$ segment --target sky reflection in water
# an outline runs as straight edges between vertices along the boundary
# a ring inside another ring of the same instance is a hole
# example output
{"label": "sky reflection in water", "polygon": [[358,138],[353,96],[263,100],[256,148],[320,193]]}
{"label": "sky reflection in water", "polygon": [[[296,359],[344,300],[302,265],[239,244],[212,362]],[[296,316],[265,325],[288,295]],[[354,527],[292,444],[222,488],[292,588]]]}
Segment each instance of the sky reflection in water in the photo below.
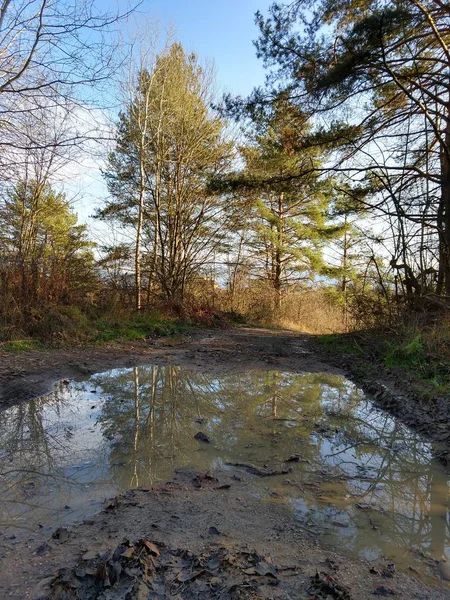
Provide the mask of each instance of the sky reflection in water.
{"label": "sky reflection in water", "polygon": [[[51,394],[0,412],[0,525],[7,534],[22,528],[33,531],[40,525],[52,528],[97,512],[103,499],[122,490],[171,478],[174,468],[190,466],[201,471],[226,467],[226,462],[245,462],[277,468],[293,453],[302,457],[289,475],[260,479],[244,474],[251,482],[251,490],[274,502],[275,491],[307,529],[318,533],[327,544],[373,560],[382,554],[401,562],[411,546],[435,558],[450,557],[450,539],[448,474],[431,458],[428,445],[394,418],[378,410],[351,382],[337,375],[304,373],[298,374],[257,370],[220,376],[194,373],[179,366],[146,366],[99,373],[86,382],[58,383]],[[196,441],[193,436],[201,429],[214,441],[211,445]]]}

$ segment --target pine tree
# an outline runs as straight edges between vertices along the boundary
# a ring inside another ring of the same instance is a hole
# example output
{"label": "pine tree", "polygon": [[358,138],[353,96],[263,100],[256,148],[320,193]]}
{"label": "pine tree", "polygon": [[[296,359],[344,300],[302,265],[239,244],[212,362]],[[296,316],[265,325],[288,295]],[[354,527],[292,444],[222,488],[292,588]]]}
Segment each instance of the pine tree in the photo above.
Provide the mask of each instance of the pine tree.
{"label": "pine tree", "polygon": [[[408,0],[380,2],[373,0],[347,0],[337,3],[333,0],[297,0],[288,6],[274,4],[269,18],[257,17],[261,33],[256,49],[267,65],[274,69],[273,78],[287,85],[291,98],[313,112],[322,137],[337,140],[345,150],[334,167],[358,180],[365,172],[374,187],[373,203],[384,217],[393,223],[392,268],[401,271],[408,296],[425,294],[431,291],[450,296],[450,84],[448,74],[450,67],[449,5],[438,0]],[[261,100],[261,94],[254,94],[253,101]]]}
{"label": "pine tree", "polygon": [[77,216],[72,210],[64,194],[56,192],[50,185],[41,185],[34,181],[21,181],[5,199],[0,211],[0,256],[2,256],[2,270],[11,290],[15,290],[23,306],[41,302],[64,303],[82,300],[89,286],[96,278],[92,250],[93,244],[87,239],[87,226],[77,224]]}
{"label": "pine tree", "polygon": [[244,196],[247,209],[247,227],[251,230],[250,253],[263,270],[265,280],[269,282],[274,294],[274,306],[276,314],[280,312],[283,292],[288,286],[300,281],[312,281],[324,268],[322,249],[326,242],[339,234],[341,227],[328,222],[328,210],[333,198],[333,191],[329,179],[320,177],[320,167],[323,157],[320,149],[305,146],[311,127],[302,111],[283,94],[279,94],[269,107],[252,115],[254,131],[251,143],[240,149],[246,165],[243,171],[228,184]]}

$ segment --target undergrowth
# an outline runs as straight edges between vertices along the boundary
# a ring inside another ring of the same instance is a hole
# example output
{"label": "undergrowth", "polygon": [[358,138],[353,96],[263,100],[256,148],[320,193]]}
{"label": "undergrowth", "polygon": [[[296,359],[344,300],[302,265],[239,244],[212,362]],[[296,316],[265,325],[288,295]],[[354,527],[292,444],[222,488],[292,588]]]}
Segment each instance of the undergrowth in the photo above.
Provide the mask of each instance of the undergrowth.
{"label": "undergrowth", "polygon": [[211,327],[228,325],[232,323],[232,316],[226,316],[204,309],[186,309],[182,307],[168,307],[164,310],[154,309],[137,313],[126,310],[97,311],[91,310],[84,312],[76,306],[52,306],[42,310],[34,309],[29,311],[26,319],[12,326],[0,328],[0,351],[12,352],[52,347],[65,347],[85,345],[98,345],[130,341],[142,341],[153,337],[177,335],[189,328],[206,326]]}
{"label": "undergrowth", "polygon": [[0,351],[9,352],[19,352],[42,349],[44,346],[41,341],[30,339],[21,339],[19,340],[13,340],[4,342],[0,342]]}
{"label": "undergrowth", "polygon": [[379,364],[391,370],[402,370],[408,373],[412,379],[428,385],[434,392],[448,394],[450,390],[450,324],[447,320],[443,319],[431,325],[423,325],[411,324],[399,326],[393,330],[384,329],[359,332],[351,334],[338,334],[317,336],[318,342],[321,347],[334,353],[350,356],[356,356],[369,361],[372,365]]}

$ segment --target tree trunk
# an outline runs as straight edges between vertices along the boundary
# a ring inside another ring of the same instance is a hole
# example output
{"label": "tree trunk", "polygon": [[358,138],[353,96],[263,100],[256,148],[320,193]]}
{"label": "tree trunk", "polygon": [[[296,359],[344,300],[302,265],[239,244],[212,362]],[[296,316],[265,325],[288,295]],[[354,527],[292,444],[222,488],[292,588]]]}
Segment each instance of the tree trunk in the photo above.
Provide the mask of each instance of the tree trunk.
{"label": "tree trunk", "polygon": [[141,154],[139,168],[139,174],[140,178],[139,185],[139,193],[138,218],[136,235],[135,254],[135,307],[137,311],[140,311],[142,307],[141,292],[141,242],[143,222],[144,197],[145,195],[145,179],[144,165],[143,148],[140,148]]}
{"label": "tree trunk", "polygon": [[442,178],[441,191],[442,223],[442,230],[440,233],[440,256],[441,264],[439,269],[443,274],[445,295],[450,297],[450,99],[447,109],[445,135],[444,138],[444,146],[442,150],[441,169]]}
{"label": "tree trunk", "polygon": [[283,207],[284,195],[282,192],[278,197],[277,220],[276,230],[277,234],[275,256],[274,288],[275,290],[275,307],[277,316],[279,316],[281,311],[281,290],[282,268],[282,258],[283,236]]}

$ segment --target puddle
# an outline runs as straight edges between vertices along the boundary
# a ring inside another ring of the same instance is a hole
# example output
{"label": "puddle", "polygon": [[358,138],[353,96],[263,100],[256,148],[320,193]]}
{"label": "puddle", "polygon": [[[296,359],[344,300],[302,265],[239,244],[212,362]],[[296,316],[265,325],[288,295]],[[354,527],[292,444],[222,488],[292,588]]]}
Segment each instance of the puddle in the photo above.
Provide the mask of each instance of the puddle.
{"label": "puddle", "polygon": [[[375,561],[384,556],[394,561],[398,568],[426,569],[445,557],[450,561],[449,475],[431,455],[429,445],[394,418],[375,408],[358,388],[341,376],[325,374],[297,374],[258,370],[222,376],[193,373],[179,366],[146,366],[100,373],[83,382],[58,383],[51,394],[0,412],[0,526],[5,536],[51,529],[97,513],[104,498],[131,487],[146,486],[171,478],[174,468],[189,466],[204,472],[211,469],[226,469],[229,462],[249,463],[265,470],[293,467],[290,473],[273,477],[255,478],[241,470],[249,483],[249,493],[257,494],[267,502],[286,502],[303,528],[319,536],[327,546]],[[200,430],[213,441],[209,445],[193,438]],[[298,462],[282,462],[293,455],[298,455]]]}

